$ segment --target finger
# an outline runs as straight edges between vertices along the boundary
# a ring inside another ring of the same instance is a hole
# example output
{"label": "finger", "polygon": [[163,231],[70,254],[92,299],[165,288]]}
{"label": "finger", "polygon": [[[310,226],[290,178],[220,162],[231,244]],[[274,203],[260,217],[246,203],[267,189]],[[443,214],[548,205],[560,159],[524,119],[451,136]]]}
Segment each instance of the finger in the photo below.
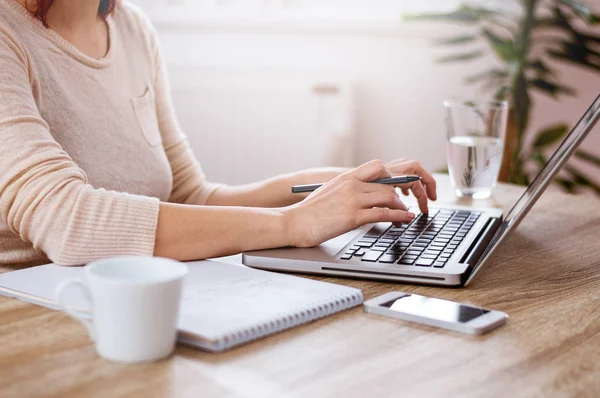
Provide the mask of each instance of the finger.
{"label": "finger", "polygon": [[349,173],[348,176],[351,176],[361,181],[367,182],[375,179],[387,177],[391,177],[391,173],[380,160],[375,160],[366,163],[360,166]]}
{"label": "finger", "polygon": [[362,192],[366,193],[375,192],[385,191],[386,192],[395,193],[395,187],[391,185],[374,183],[363,182],[359,182],[358,189]]}
{"label": "finger", "polygon": [[410,192],[409,194],[409,189],[407,188],[402,187],[401,189],[402,193],[406,196],[409,196]]}
{"label": "finger", "polygon": [[406,211],[408,210],[408,207],[403,203],[395,192],[383,191],[375,192],[368,193],[361,195],[360,204],[362,208],[387,207],[391,209],[398,209]]}
{"label": "finger", "polygon": [[427,194],[421,182],[418,181],[411,184],[410,188],[413,194],[416,198],[420,209],[422,213],[428,213],[428,205]]}
{"label": "finger", "polygon": [[409,161],[410,165],[411,173],[415,174],[421,177],[421,183],[426,186],[427,192],[427,197],[432,200],[437,200],[436,186],[436,182],[432,175],[426,170],[421,165],[418,161]]}
{"label": "finger", "polygon": [[403,164],[406,163],[407,159],[405,158],[402,158],[395,160],[386,164],[386,167],[394,174],[399,173],[399,174],[403,173]]}
{"label": "finger", "polygon": [[[368,194],[371,193],[384,192],[390,195],[394,195],[401,201],[397,192],[396,187],[389,185],[370,183],[360,183],[360,188],[359,186],[360,191]],[[403,188],[406,190],[404,195],[409,196],[409,188]],[[405,208],[406,206],[402,201],[402,204]],[[371,206],[375,208],[375,205]],[[403,209],[407,211],[407,208]]]}
{"label": "finger", "polygon": [[371,209],[367,209],[361,210],[358,214],[357,220],[360,225],[376,222],[391,222],[396,224],[405,223],[410,223],[415,218],[415,214],[402,210],[386,208],[373,208]]}
{"label": "finger", "polygon": [[426,187],[427,195],[431,200],[437,200],[436,182],[432,175],[417,161],[403,159],[399,159],[386,165],[393,175],[410,174],[416,174],[422,178],[422,184]]}

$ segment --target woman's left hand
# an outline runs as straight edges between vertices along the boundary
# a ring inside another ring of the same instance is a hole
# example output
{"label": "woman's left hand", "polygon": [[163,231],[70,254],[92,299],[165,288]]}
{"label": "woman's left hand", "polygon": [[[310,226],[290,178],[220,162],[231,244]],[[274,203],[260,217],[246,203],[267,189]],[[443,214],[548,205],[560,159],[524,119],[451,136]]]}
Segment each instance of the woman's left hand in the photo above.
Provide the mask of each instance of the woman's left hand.
{"label": "woman's left hand", "polygon": [[[432,175],[416,160],[402,158],[388,163],[384,166],[390,171],[393,176],[410,175],[417,175],[421,177],[421,181],[416,182],[399,186],[404,195],[408,196],[411,190],[416,198],[420,209],[424,213],[428,213],[428,199],[434,201],[437,199],[436,186],[436,182]],[[293,185],[308,184],[318,182],[328,181],[341,173],[349,171],[351,169],[337,168],[318,168],[303,171],[295,175],[295,180]]]}
{"label": "woman's left hand", "polygon": [[[425,170],[419,162],[415,160],[410,160],[402,158],[388,163],[385,165],[392,175],[396,176],[405,175],[418,175],[423,179],[414,183],[400,185],[399,187],[406,196],[411,190],[418,202],[420,210],[424,213],[428,213],[428,199],[433,200],[437,200],[436,189],[436,181],[429,172]],[[339,175],[350,170],[345,168],[319,168],[306,170],[280,177],[276,186],[283,188],[277,190],[286,194],[285,203],[294,203],[305,198],[308,195],[298,194],[289,194],[289,187],[293,185],[297,185],[327,182]],[[273,197],[277,195],[269,195]]]}
{"label": "woman's left hand", "polygon": [[432,175],[427,171],[423,167],[417,160],[410,160],[402,158],[386,164],[387,169],[394,175],[416,175],[421,177],[421,181],[408,184],[404,184],[400,187],[404,195],[409,195],[409,191],[412,191],[418,202],[420,210],[424,213],[428,213],[428,199],[434,201],[437,199],[436,186],[436,182]]}

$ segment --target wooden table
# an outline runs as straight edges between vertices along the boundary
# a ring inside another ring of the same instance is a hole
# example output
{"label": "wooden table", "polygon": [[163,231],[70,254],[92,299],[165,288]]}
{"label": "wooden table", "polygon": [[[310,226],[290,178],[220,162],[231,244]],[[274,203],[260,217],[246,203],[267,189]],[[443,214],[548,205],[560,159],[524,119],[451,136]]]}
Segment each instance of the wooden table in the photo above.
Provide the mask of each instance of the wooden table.
{"label": "wooden table", "polygon": [[[173,359],[154,364],[129,366],[110,363],[98,357],[82,326],[64,314],[11,299],[0,298],[0,397],[56,396],[61,397],[326,397],[367,397],[428,396],[461,397],[504,396],[600,396],[600,202],[597,198],[569,196],[558,192],[547,192],[516,232],[504,242],[489,265],[469,288],[441,288],[333,278],[317,278],[361,288],[367,298],[393,290],[403,290],[485,306],[507,312],[511,317],[506,325],[487,335],[474,337],[366,314],[358,308],[279,334],[222,354],[211,354],[179,346]],[[503,186],[497,189],[494,200],[501,204],[511,204],[521,192],[522,188]]]}

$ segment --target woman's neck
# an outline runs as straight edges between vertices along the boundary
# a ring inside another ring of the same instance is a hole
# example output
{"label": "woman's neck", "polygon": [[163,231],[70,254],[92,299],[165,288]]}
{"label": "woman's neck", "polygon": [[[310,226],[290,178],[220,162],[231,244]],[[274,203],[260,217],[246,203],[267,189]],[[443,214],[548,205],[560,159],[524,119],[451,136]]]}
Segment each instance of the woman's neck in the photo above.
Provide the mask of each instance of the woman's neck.
{"label": "woman's neck", "polygon": [[[90,56],[98,59],[105,56],[109,48],[108,31],[106,23],[98,14],[99,5],[101,0],[55,0],[47,13],[47,22],[49,27],[84,53]],[[27,6],[34,0],[16,0]]]}
{"label": "woman's neck", "polygon": [[92,28],[97,25],[100,19],[98,15],[100,0],[55,0],[48,13],[48,22],[50,26],[60,27],[63,30],[70,30],[74,32],[88,31]]}
{"label": "woman's neck", "polygon": [[[76,30],[81,30],[98,23],[98,11],[101,0],[54,0],[54,1],[48,12],[47,21],[50,26],[58,27],[62,29]],[[35,1],[31,0],[16,0],[29,9],[35,5]]]}

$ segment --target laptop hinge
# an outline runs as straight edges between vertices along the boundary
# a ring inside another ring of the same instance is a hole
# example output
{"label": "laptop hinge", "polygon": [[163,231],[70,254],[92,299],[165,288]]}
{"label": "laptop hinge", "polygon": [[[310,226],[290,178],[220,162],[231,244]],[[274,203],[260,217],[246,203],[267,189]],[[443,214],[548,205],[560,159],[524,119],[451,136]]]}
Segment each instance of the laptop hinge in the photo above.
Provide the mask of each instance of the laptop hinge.
{"label": "laptop hinge", "polygon": [[461,264],[467,264],[468,268],[462,276],[462,284],[464,284],[470,275],[473,269],[475,264],[477,264],[482,255],[492,239],[501,222],[501,218],[489,218],[484,226],[474,240],[470,247],[464,254],[460,261]]}

